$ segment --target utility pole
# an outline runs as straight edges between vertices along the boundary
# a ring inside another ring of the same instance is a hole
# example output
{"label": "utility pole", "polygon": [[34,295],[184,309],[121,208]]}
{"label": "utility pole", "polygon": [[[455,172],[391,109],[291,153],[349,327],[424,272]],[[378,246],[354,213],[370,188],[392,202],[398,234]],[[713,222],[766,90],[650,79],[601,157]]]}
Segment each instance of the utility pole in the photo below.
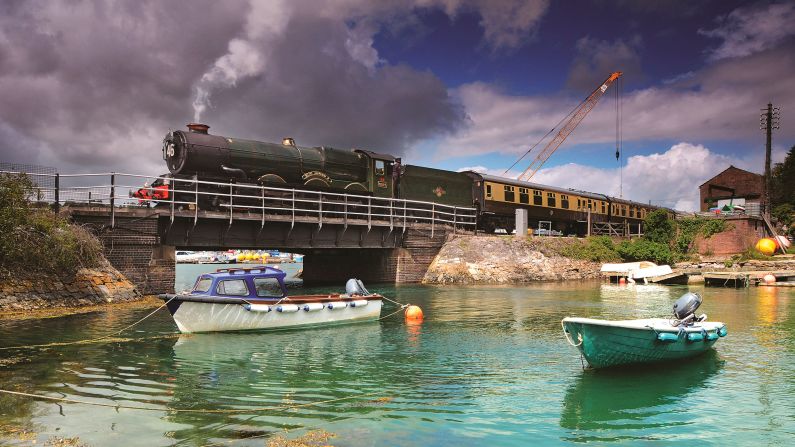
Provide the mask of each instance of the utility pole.
{"label": "utility pole", "polygon": [[766,153],[765,162],[764,185],[764,195],[763,199],[765,216],[769,219],[771,214],[771,191],[772,187],[771,176],[771,162],[772,140],[772,129],[779,129],[780,115],[780,109],[773,107],[772,103],[769,103],[766,109],[761,109],[760,122],[760,129],[766,131]]}

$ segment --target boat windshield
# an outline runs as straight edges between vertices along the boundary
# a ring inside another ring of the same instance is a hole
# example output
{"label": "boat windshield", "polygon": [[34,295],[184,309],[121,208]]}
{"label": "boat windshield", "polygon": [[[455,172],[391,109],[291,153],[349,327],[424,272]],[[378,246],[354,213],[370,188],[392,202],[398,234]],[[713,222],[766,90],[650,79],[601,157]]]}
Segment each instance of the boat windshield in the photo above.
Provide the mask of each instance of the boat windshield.
{"label": "boat windshield", "polygon": [[202,276],[197,281],[194,287],[193,292],[200,292],[204,293],[209,291],[212,284],[212,277]]}
{"label": "boat windshield", "polygon": [[279,298],[284,297],[282,286],[276,278],[258,277],[253,279],[256,291],[258,297]]}

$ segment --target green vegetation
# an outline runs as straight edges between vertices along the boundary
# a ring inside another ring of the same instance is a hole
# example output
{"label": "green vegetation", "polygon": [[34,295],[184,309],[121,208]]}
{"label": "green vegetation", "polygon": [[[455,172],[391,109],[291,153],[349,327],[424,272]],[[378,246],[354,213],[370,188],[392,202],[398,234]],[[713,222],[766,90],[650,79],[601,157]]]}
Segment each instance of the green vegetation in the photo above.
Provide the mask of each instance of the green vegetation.
{"label": "green vegetation", "polygon": [[48,209],[33,206],[29,199],[39,193],[34,184],[25,176],[0,175],[0,268],[4,273],[27,272],[33,271],[64,274],[72,273],[81,267],[95,267],[100,263],[102,250],[100,242],[90,233],[82,227],[72,224]]}
{"label": "green vegetation", "polygon": [[617,250],[623,260],[632,262],[641,261],[651,261],[660,264],[671,264],[675,262],[675,258],[668,244],[658,243],[642,238],[631,241],[623,241],[618,245]]}
{"label": "green vegetation", "polygon": [[645,221],[645,234],[642,238],[614,243],[609,237],[603,236],[587,238],[583,241],[569,245],[562,250],[561,254],[570,258],[588,260],[596,262],[624,261],[628,262],[651,261],[660,264],[670,264],[686,259],[692,254],[693,244],[697,236],[708,238],[718,233],[728,230],[730,226],[724,220],[704,218],[688,218],[674,221],[668,218],[666,210],[658,210],[649,214]]}
{"label": "green vegetation", "polygon": [[779,205],[789,204],[795,206],[795,177],[795,145],[790,150],[782,163],[776,163],[772,170],[771,177],[771,199],[774,209]]}
{"label": "green vegetation", "polygon": [[623,258],[619,254],[611,238],[604,236],[595,236],[583,240],[577,239],[570,244],[563,247],[560,253],[563,256],[575,259],[579,259],[597,262],[614,262],[619,261]]}

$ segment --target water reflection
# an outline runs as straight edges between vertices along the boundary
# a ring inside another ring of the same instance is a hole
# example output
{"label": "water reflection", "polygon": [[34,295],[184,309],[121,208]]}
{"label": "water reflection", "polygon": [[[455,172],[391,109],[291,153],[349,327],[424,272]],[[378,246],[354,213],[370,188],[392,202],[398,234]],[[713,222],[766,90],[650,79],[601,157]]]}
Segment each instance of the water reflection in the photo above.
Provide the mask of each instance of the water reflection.
{"label": "water reflection", "polygon": [[668,413],[680,413],[687,410],[692,393],[701,391],[707,388],[706,382],[720,371],[724,363],[714,349],[685,362],[623,369],[603,370],[584,370],[567,390],[563,403],[560,425],[565,428],[579,431],[632,429],[639,430],[670,424],[671,419],[663,417]]}

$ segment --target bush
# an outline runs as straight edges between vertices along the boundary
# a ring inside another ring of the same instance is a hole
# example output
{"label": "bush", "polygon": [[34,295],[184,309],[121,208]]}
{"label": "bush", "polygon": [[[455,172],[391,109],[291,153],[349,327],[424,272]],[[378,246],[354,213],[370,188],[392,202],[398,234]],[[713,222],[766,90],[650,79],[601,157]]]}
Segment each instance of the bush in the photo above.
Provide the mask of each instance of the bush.
{"label": "bush", "polygon": [[778,205],[772,209],[772,216],[782,224],[787,226],[791,224],[795,219],[795,207],[791,204],[787,203],[787,204]]}
{"label": "bush", "polygon": [[658,209],[648,214],[644,221],[644,239],[655,243],[669,245],[673,240],[676,233],[676,227],[674,221],[669,219],[667,210],[663,209]]}
{"label": "bush", "polygon": [[565,247],[562,251],[562,255],[570,258],[586,260],[594,262],[611,262],[620,261],[621,257],[616,250],[612,240],[606,236],[595,236],[587,238],[583,241],[580,240]]}
{"label": "bush", "polygon": [[6,272],[35,271],[54,273],[72,273],[81,267],[96,267],[101,261],[102,247],[98,240],[84,228],[72,224],[48,209],[36,208],[31,205],[29,198],[34,196],[39,192],[26,176],[0,175],[0,265]]}
{"label": "bush", "polygon": [[667,244],[659,243],[644,239],[637,239],[632,241],[625,241],[618,245],[617,251],[623,260],[632,262],[643,261],[651,261],[660,264],[672,264],[675,260],[670,248]]}

